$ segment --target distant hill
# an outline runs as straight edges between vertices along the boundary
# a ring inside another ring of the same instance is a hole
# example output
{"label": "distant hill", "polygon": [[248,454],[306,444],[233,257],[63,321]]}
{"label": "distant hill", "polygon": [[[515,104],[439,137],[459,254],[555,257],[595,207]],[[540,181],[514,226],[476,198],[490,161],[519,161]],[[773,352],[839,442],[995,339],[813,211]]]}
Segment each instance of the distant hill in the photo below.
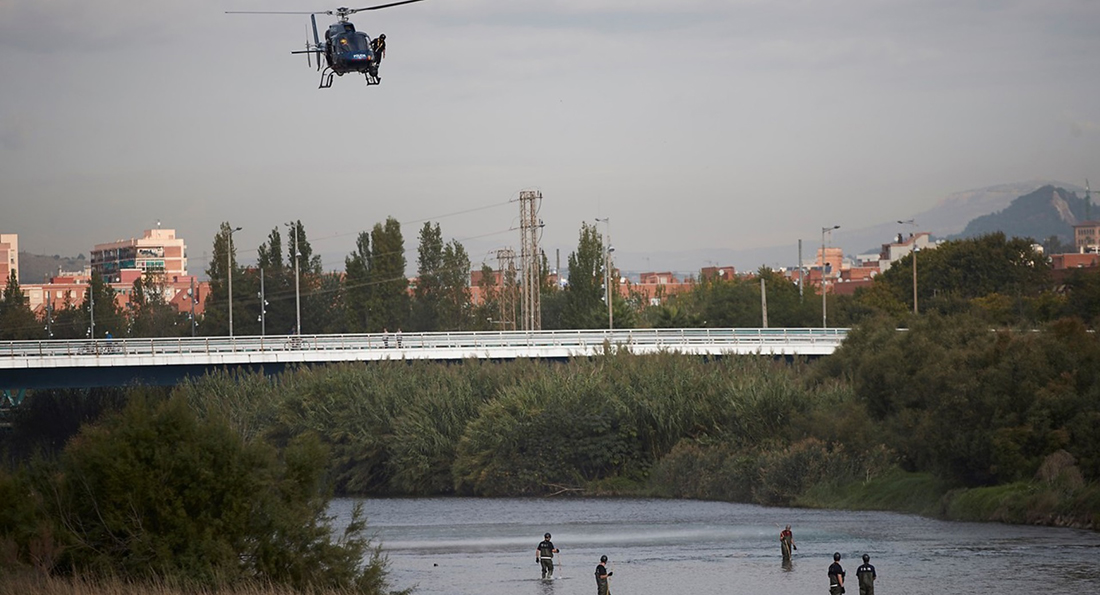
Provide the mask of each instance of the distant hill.
{"label": "distant hill", "polygon": [[[843,247],[845,255],[854,256],[864,253],[878,253],[883,243],[891,242],[898,232],[926,231],[938,239],[961,236],[968,222],[999,211],[1006,211],[1016,201],[1045,187],[1066,188],[1064,195],[1073,196],[1073,190],[1083,196],[1084,189],[1071,184],[1049,180],[1029,180],[980,188],[954,193],[941,199],[931,208],[915,213],[899,205],[897,219],[914,219],[917,227],[901,226],[893,220],[862,228],[843,227],[832,235],[832,245]],[[754,270],[762,265],[777,267],[794,267],[797,261],[797,238],[793,238],[785,245],[748,248],[718,247],[677,251],[625,253],[617,257],[617,263],[627,272],[654,271],[673,271],[680,275],[695,274],[708,263],[733,264],[739,271]],[[1068,242],[1069,226],[1041,236],[1042,228],[1029,228],[1025,234],[1041,241],[1053,234]],[[811,237],[804,238],[803,259],[814,259],[820,236],[811,233]],[[1079,219],[1083,216],[1083,208],[1076,201],[1066,201]],[[1100,210],[1094,204],[1093,219]]]}
{"label": "distant hill", "polygon": [[19,252],[19,279],[21,284],[36,284],[43,283],[49,277],[56,275],[59,269],[66,271],[80,271],[90,264],[82,253],[76,257],[71,257],[56,255],[51,256],[32,254],[25,252]]}
{"label": "distant hill", "polygon": [[969,238],[1000,231],[1009,237],[1029,237],[1040,242],[1055,235],[1063,243],[1072,244],[1072,226],[1085,218],[1085,199],[1063,188],[1050,185],[1045,185],[1030,193],[1016,198],[1008,207],[990,214],[977,217],[969,221],[963,231],[950,237],[954,239]]}

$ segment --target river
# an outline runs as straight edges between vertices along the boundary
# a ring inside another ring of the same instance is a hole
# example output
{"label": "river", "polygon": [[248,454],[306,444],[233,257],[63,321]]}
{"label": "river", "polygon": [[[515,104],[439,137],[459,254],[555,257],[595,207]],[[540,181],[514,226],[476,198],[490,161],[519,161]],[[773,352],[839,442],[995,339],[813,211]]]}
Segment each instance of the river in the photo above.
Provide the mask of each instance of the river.
{"label": "river", "polygon": [[[979,595],[1040,593],[1075,595],[1100,593],[1100,533],[1070,529],[940,521],[894,513],[789,509],[704,501],[632,499],[495,499],[433,498],[362,500],[371,532],[389,557],[391,582],[395,588],[413,588],[418,595],[595,595],[593,571],[601,555],[608,555],[612,595],[827,594],[827,571],[833,552],[841,552],[851,595],[859,595],[855,572],[865,552],[878,572],[876,595],[960,593]],[[534,550],[547,531],[558,549],[558,580],[541,581]],[[797,550],[790,565],[783,566],[778,541],[779,525],[792,524]],[[346,521],[356,500],[336,499],[331,506],[338,526]]]}

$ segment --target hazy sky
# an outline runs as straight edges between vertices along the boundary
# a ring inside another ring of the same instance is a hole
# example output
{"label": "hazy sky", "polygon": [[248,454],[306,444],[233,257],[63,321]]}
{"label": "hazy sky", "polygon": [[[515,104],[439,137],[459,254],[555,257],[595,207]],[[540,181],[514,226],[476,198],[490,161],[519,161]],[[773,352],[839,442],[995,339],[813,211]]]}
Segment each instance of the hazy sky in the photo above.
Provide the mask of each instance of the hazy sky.
{"label": "hazy sky", "polygon": [[300,55],[308,28],[308,16],[223,14],[228,10],[326,10],[338,6],[318,0],[0,0],[0,231],[19,233],[21,249],[45,254],[88,252],[94,243],[138,235],[159,221],[186,237],[193,269],[201,269],[220,221],[244,227],[235,240],[243,262],[274,226],[300,218],[328,269],[339,269],[358,232],[391,215],[403,222],[410,262],[415,262],[416,234],[424,219],[440,222],[444,236],[464,241],[476,266],[493,247],[519,246],[518,204],[505,204],[525,188],[542,190],[543,247],[572,250],[581,221],[608,216],[618,256],[706,248],[741,249],[819,240],[821,226],[842,224],[841,232],[918,213],[956,190],[1037,178],[1100,183],[1100,1],[1088,0],[438,0],[359,14],[351,19],[363,31],[388,34],[382,86],[367,88],[360,77],[339,77],[329,90],[317,90],[318,76]]}

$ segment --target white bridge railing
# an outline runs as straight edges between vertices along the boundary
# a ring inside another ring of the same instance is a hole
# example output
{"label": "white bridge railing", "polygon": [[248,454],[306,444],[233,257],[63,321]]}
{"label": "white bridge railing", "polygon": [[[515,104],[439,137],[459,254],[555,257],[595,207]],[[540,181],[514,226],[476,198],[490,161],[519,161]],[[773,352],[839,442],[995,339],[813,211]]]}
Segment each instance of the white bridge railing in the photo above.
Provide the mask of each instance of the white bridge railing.
{"label": "white bridge railing", "polygon": [[472,358],[492,359],[577,357],[594,355],[608,350],[626,349],[634,353],[675,352],[700,355],[757,354],[779,356],[815,356],[831,354],[847,335],[847,329],[737,329],[679,329],[452,332],[426,333],[391,333],[331,335],[210,337],[123,339],[15,341],[0,342],[0,374],[6,369],[171,365],[216,365],[404,359],[454,360]]}

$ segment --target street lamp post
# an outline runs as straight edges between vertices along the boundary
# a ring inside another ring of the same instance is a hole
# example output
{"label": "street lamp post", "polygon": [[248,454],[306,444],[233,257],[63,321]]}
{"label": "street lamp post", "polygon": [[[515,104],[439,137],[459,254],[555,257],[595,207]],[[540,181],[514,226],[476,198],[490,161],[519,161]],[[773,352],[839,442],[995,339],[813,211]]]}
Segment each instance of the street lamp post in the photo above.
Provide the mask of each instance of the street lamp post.
{"label": "street lamp post", "polygon": [[301,322],[300,299],[299,265],[298,227],[297,222],[292,222],[287,224],[292,229],[294,244],[294,252],[293,257],[294,261],[295,281],[296,320],[295,335],[301,335]]}
{"label": "street lamp post", "polygon": [[195,291],[195,279],[192,275],[190,282],[190,287],[188,294],[190,305],[190,312],[191,334],[192,338],[196,336],[196,326],[197,322],[195,318],[194,308],[197,301]]}
{"label": "street lamp post", "polygon": [[605,238],[606,242],[604,246],[604,272],[605,294],[608,310],[608,314],[609,330],[613,330],[613,304],[611,290],[611,278],[610,253],[615,249],[611,246],[610,239],[610,217],[596,218],[596,222],[601,222],[605,224]]}
{"label": "street lamp post", "polygon": [[261,324],[261,336],[266,336],[266,304],[267,306],[264,284],[264,270],[261,266],[259,270],[260,274],[260,291],[258,295],[260,302],[260,310],[259,321]]}
{"label": "street lamp post", "polygon": [[94,309],[95,305],[94,298],[94,276],[89,279],[89,293],[88,293],[90,324],[89,334],[91,339],[95,340],[95,326]]}
{"label": "street lamp post", "polygon": [[[914,315],[918,315],[918,302],[917,279],[917,261],[916,263],[918,249],[917,246],[917,238],[915,234],[912,237],[913,242],[912,251],[912,271],[913,279],[912,283],[913,289],[913,311]],[[898,220],[897,223],[904,225],[908,224],[916,227],[914,218],[909,220]]]}
{"label": "street lamp post", "polygon": [[228,290],[228,320],[229,336],[233,338],[233,293],[232,289],[233,267],[233,256],[232,237],[234,232],[242,230],[242,227],[228,228],[227,239],[227,268]]}
{"label": "street lamp post", "polygon": [[822,227],[821,269],[822,309],[822,316],[823,328],[827,328],[827,304],[826,299],[827,291],[826,274],[825,237],[827,233],[840,228],[839,224],[831,227]]}

